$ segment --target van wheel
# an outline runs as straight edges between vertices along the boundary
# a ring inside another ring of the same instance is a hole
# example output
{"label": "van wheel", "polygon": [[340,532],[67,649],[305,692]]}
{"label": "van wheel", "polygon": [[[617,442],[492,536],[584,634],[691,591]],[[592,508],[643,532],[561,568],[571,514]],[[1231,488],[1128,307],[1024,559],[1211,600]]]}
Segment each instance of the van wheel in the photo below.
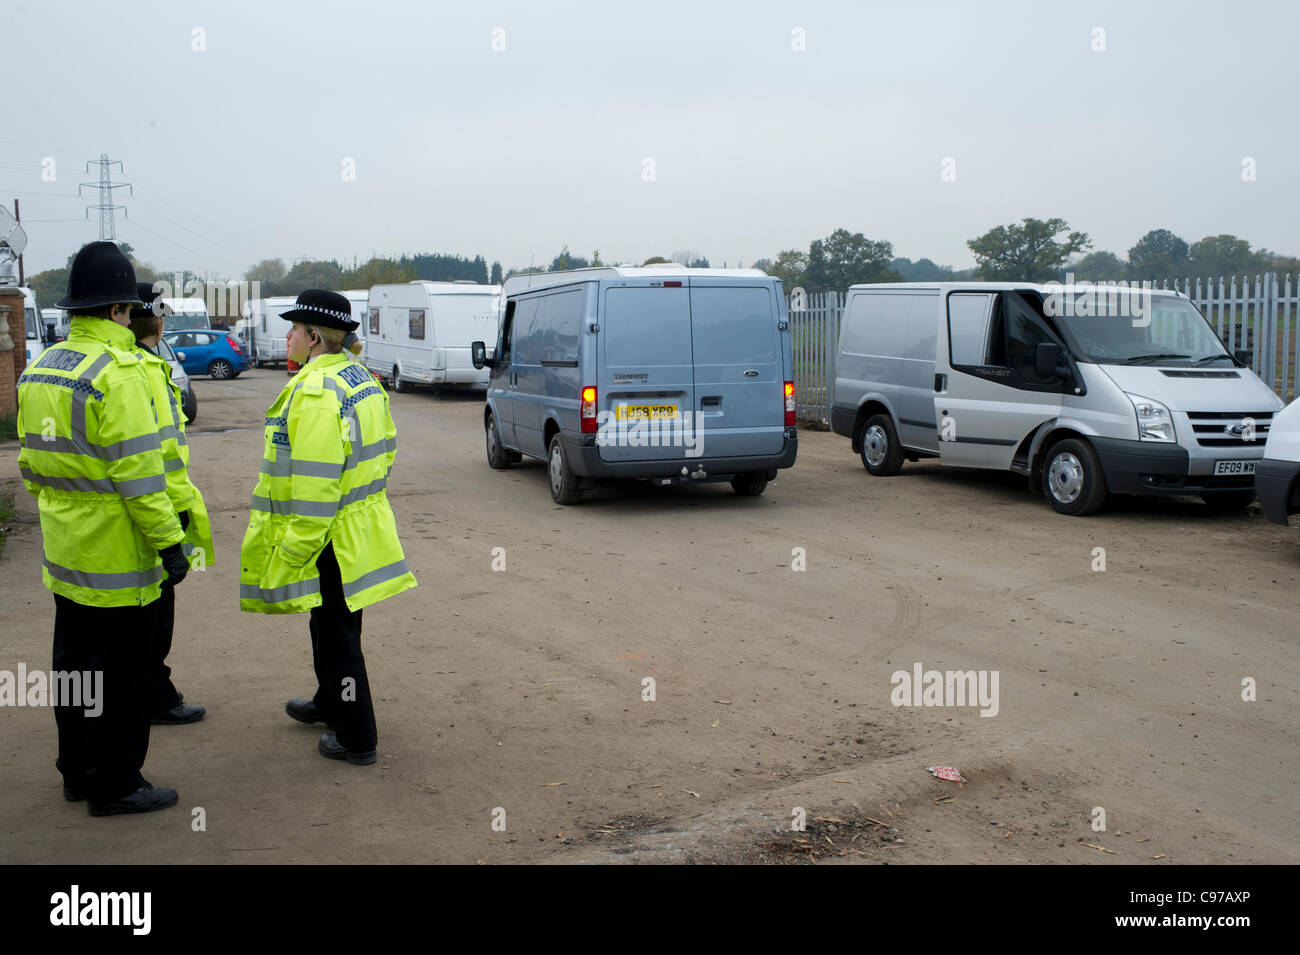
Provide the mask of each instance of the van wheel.
{"label": "van wheel", "polygon": [[489,466],[493,469],[502,470],[508,468],[512,462],[508,453],[501,443],[499,433],[494,415],[489,413],[486,424],[485,433],[487,459]]}
{"label": "van wheel", "polygon": [[1057,513],[1075,516],[1091,514],[1101,507],[1107,495],[1107,487],[1099,459],[1089,443],[1076,439],[1064,439],[1054,445],[1044,460],[1043,477],[1044,496]]}
{"label": "van wheel", "polygon": [[736,494],[743,496],[757,496],[763,493],[768,483],[767,477],[754,473],[743,473],[734,476],[731,480],[731,485]]}
{"label": "van wheel", "polygon": [[1255,493],[1251,491],[1241,491],[1229,493],[1202,496],[1202,500],[1210,511],[1215,514],[1225,514],[1244,510],[1255,498]]}
{"label": "van wheel", "polygon": [[551,496],[556,503],[563,505],[579,504],[583,493],[579,486],[579,480],[570,468],[560,435],[556,433],[551,440],[548,453],[548,471]]}
{"label": "van wheel", "polygon": [[410,393],[411,389],[410,383],[401,377],[400,369],[395,365],[392,371],[393,386],[395,391],[399,393]]}
{"label": "van wheel", "polygon": [[859,436],[861,448],[861,456],[864,467],[874,476],[892,476],[902,468],[903,454],[891,417],[886,414],[876,414],[866,420]]}

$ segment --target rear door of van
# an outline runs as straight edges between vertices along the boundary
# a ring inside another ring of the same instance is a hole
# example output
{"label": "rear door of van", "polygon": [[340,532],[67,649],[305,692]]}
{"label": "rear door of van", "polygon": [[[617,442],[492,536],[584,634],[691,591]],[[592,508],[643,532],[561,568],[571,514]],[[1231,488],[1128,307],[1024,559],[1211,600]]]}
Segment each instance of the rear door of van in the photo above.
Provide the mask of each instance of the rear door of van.
{"label": "rear door of van", "polygon": [[780,453],[784,442],[784,373],[778,320],[779,306],[774,285],[736,278],[691,278],[689,289],[696,418],[702,428],[700,439],[703,458]]}
{"label": "rear door of van", "polygon": [[597,387],[598,422],[604,426],[605,440],[597,439],[602,461],[658,460],[684,457],[684,447],[663,441],[663,434],[672,432],[674,425],[685,424],[696,406],[692,359],[691,291],[683,281],[639,278],[621,280],[602,289]]}

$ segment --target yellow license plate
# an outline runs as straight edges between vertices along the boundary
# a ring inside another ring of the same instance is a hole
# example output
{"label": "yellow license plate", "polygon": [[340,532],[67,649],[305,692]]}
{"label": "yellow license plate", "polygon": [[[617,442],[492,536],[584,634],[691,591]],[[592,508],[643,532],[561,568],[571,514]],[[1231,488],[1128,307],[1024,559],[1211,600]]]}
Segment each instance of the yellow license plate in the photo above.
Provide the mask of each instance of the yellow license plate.
{"label": "yellow license plate", "polygon": [[631,405],[621,404],[616,407],[616,419],[621,420],[639,420],[674,419],[678,417],[678,407],[674,405]]}

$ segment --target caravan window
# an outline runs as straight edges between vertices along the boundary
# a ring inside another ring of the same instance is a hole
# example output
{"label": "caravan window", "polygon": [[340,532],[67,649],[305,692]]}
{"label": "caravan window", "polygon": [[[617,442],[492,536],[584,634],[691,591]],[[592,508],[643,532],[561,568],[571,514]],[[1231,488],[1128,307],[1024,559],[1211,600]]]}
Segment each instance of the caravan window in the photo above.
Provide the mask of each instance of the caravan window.
{"label": "caravan window", "polygon": [[368,309],[369,333],[373,335],[379,335],[379,330],[380,310],[377,308]]}
{"label": "caravan window", "polygon": [[409,328],[408,330],[409,338],[415,340],[421,340],[425,339],[425,321],[426,309],[410,309],[408,314]]}

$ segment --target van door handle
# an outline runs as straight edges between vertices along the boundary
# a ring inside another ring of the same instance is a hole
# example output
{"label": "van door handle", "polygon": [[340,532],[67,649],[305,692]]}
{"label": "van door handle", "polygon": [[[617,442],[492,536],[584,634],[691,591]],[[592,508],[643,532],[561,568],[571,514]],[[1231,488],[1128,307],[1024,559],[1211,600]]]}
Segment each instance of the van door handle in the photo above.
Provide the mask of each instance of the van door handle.
{"label": "van door handle", "polygon": [[946,374],[940,374],[936,373],[934,377],[934,391],[937,393],[941,393],[946,390],[947,382],[947,378]]}

